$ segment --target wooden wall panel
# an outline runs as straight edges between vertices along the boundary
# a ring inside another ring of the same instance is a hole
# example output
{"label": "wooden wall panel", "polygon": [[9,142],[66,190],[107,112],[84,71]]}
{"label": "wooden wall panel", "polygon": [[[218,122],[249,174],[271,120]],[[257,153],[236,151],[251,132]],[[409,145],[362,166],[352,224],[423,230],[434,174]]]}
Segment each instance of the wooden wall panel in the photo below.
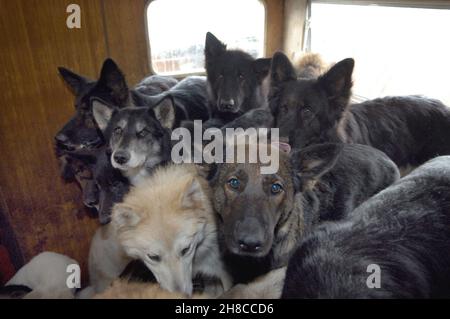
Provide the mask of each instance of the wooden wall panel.
{"label": "wooden wall panel", "polygon": [[146,27],[145,23],[146,19],[146,14],[145,9],[147,0],[103,0],[106,33],[108,45],[108,54],[115,60],[125,73],[129,85],[135,85],[143,78],[150,73]]}
{"label": "wooden wall panel", "polygon": [[266,8],[267,12],[266,19],[266,56],[271,57],[275,52],[283,49],[283,45],[284,37],[283,33],[284,23],[284,0],[265,0]]}
{"label": "wooden wall panel", "polygon": [[76,184],[64,184],[59,174],[59,165],[54,154],[53,137],[60,128],[73,114],[73,97],[57,74],[57,66],[63,65],[94,77],[106,54],[106,49],[101,14],[101,0],[77,0],[82,9],[82,29],[67,29],[66,24],[66,7],[73,1],[57,0],[0,0],[1,15],[0,22],[0,68],[2,72],[0,79],[1,92],[0,141],[1,154],[0,175],[0,185],[4,198],[7,213],[26,260],[45,250],[53,251],[69,255],[85,265],[89,243],[97,224],[95,220],[88,218],[81,202],[81,194]]}

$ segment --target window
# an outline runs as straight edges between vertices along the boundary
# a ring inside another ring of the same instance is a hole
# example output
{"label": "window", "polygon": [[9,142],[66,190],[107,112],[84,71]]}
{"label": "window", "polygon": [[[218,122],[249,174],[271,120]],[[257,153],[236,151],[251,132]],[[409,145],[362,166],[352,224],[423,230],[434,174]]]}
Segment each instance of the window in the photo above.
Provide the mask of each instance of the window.
{"label": "window", "polygon": [[261,1],[255,0],[153,0],[149,5],[147,9],[147,22],[152,68],[157,74],[172,74],[170,75],[204,72],[204,45],[206,32],[210,31],[219,39],[227,44],[229,48],[239,48],[251,54],[256,58],[264,56],[265,16],[265,6]]}
{"label": "window", "polygon": [[313,2],[311,8],[311,51],[321,53],[326,61],[336,62],[347,57],[354,57],[356,62],[354,76],[354,92],[357,97],[373,98],[391,95],[400,95],[417,94],[439,99],[450,106],[450,83],[448,76],[450,69],[450,41],[448,40],[450,27],[450,10],[442,9],[395,7],[367,5],[350,5],[317,3]]}

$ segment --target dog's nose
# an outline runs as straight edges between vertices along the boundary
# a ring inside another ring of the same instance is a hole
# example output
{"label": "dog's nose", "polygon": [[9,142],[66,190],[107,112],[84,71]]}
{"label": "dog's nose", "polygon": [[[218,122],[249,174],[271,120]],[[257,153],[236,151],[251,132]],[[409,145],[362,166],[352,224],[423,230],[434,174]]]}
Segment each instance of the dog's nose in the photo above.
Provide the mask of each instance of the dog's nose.
{"label": "dog's nose", "polygon": [[261,248],[262,244],[260,241],[256,240],[247,239],[245,240],[239,240],[239,247],[241,251],[251,253],[258,252]]}
{"label": "dog's nose", "polygon": [[56,143],[57,142],[63,144],[67,143],[69,139],[65,134],[61,133],[60,133],[55,136]]}
{"label": "dog's nose", "polygon": [[223,109],[232,109],[234,107],[235,103],[234,99],[226,99],[228,100],[222,99],[220,104]]}
{"label": "dog's nose", "polygon": [[123,151],[118,151],[120,152],[116,152],[113,157],[115,162],[121,165],[122,165],[128,162],[130,157],[128,153]]}

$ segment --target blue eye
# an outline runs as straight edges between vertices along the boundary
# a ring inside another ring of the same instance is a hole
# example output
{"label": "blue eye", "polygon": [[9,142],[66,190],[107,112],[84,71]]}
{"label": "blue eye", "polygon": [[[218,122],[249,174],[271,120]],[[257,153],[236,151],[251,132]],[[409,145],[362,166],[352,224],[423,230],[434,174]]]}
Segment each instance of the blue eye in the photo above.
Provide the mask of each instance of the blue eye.
{"label": "blue eye", "polygon": [[228,185],[229,184],[231,188],[236,189],[238,189],[240,185],[240,181],[236,178],[232,178],[228,181]]}
{"label": "blue eye", "polygon": [[271,185],[271,190],[272,194],[276,194],[280,193],[283,189],[281,185],[279,183],[275,183]]}

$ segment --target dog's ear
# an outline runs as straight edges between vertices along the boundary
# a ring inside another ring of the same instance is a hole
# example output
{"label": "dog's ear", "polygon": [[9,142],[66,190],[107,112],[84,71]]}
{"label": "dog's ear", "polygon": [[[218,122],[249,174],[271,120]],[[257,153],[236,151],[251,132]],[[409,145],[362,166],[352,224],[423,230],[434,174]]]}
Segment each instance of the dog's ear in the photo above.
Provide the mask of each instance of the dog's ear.
{"label": "dog's ear", "polygon": [[352,75],[354,67],[354,59],[348,58],[337,63],[327,72],[318,79],[318,83],[324,90],[329,100],[334,102],[337,106],[344,109],[347,105],[351,95],[352,81]]}
{"label": "dog's ear", "polygon": [[175,109],[173,97],[169,94],[163,97],[152,109],[155,115],[156,119],[160,122],[163,127],[171,130],[174,126],[175,122]]}
{"label": "dog's ear", "polygon": [[112,210],[112,214],[111,218],[112,222],[116,229],[120,229],[124,227],[131,227],[136,226],[140,222],[141,218],[133,209],[133,208],[123,203],[115,204]]}
{"label": "dog's ear", "polygon": [[271,86],[276,86],[281,83],[286,81],[293,80],[297,80],[296,72],[294,67],[288,58],[284,53],[280,52],[276,52],[273,57],[270,69],[271,79]]}
{"label": "dog's ear", "polygon": [[109,105],[103,101],[97,98],[93,98],[91,101],[92,105],[92,108],[93,116],[99,128],[104,133],[115,111],[115,107]]}
{"label": "dog's ear", "polygon": [[205,196],[204,191],[201,185],[201,184],[197,178],[193,178],[190,182],[187,183],[186,187],[181,199],[181,206],[186,209],[195,208],[199,205],[197,204],[200,203]]}
{"label": "dog's ear", "polygon": [[102,85],[111,91],[111,95],[114,101],[118,106],[122,106],[126,104],[129,96],[129,91],[124,74],[122,72],[117,65],[112,59],[109,58],[104,61],[101,71],[100,78],[98,83]]}
{"label": "dog's ear", "polygon": [[80,94],[82,89],[89,81],[88,79],[69,70],[63,67],[58,67],[58,70],[60,74],[64,80],[69,86],[74,94],[76,95]]}
{"label": "dog's ear", "polygon": [[343,148],[343,144],[325,143],[327,144],[321,144],[310,146],[304,149],[295,152],[291,154],[291,159],[293,170],[304,185],[309,184],[318,180],[326,173],[332,169],[335,165]]}
{"label": "dog's ear", "polygon": [[271,64],[271,58],[259,58],[261,59],[256,59],[253,63],[253,68],[257,76],[258,80],[258,81],[262,81],[268,74],[270,70]]}
{"label": "dog's ear", "polygon": [[205,56],[206,60],[216,57],[222,54],[226,51],[226,45],[216,38],[212,33],[208,32],[207,32],[206,36],[205,45]]}

